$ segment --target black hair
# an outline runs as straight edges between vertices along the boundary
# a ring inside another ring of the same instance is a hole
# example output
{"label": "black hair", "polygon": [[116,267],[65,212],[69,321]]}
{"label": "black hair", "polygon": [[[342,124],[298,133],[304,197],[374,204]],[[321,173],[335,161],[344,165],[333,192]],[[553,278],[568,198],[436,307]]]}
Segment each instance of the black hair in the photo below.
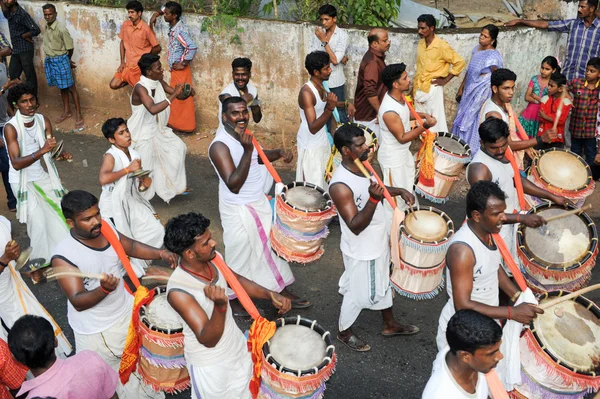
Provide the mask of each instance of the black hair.
{"label": "black hair", "polygon": [[446,332],[446,337],[452,354],[456,355],[458,351],[465,351],[473,354],[476,350],[496,344],[502,340],[502,329],[497,322],[488,316],[482,314],[470,309],[463,309],[456,312],[449,321]]}
{"label": "black hair", "polygon": [[597,9],[598,5],[598,0],[587,0],[587,5],[593,7]]}
{"label": "black hair", "polygon": [[344,124],[337,129],[334,136],[334,143],[338,151],[342,152],[342,148],[351,146],[354,138],[364,136],[364,131],[360,128],[354,124]]}
{"label": "black hair", "polygon": [[45,10],[49,9],[53,10],[54,13],[56,13],[56,9],[55,5],[48,3],[44,5],[43,4],[42,9]]}
{"label": "black hair", "polygon": [[491,79],[491,86],[499,87],[506,81],[517,81],[517,75],[512,71],[508,69],[504,68],[499,68],[492,72]]}
{"label": "black hair", "polygon": [[21,83],[13,87],[9,90],[7,99],[10,104],[16,104],[22,96],[28,94],[32,95],[37,98],[34,92],[33,86],[28,82],[24,82],[26,83]]}
{"label": "black hair", "polygon": [[46,367],[56,358],[55,351],[55,337],[53,328],[50,322],[42,317],[26,314],[18,319],[11,328],[9,332],[7,342],[10,350],[16,360],[29,368],[41,368]]}
{"label": "black hair", "polygon": [[330,64],[330,59],[329,55],[325,52],[321,51],[313,51],[306,56],[305,61],[305,67],[308,72],[313,77],[315,70],[319,71],[326,66]]}
{"label": "black hair", "polygon": [[393,83],[399,79],[406,70],[406,65],[403,63],[398,63],[396,64],[391,64],[386,66],[382,72],[382,83],[386,86],[388,90],[392,90]]}
{"label": "black hair", "polygon": [[483,143],[493,143],[497,142],[500,138],[508,138],[510,134],[509,128],[507,123],[501,119],[493,117],[488,117],[485,121],[481,123],[478,129],[479,134],[480,138]]}
{"label": "black hair", "polygon": [[237,58],[232,61],[232,70],[236,68],[245,68],[249,71],[251,71],[252,67],[252,61],[248,58],[243,58],[239,57],[241,58]]}
{"label": "black hair", "polygon": [[236,96],[230,96],[232,97],[227,97],[222,103],[222,112],[225,113],[229,110],[228,109],[229,105],[232,104],[242,103],[246,104],[246,102],[242,97]]}
{"label": "black hair", "polygon": [[114,135],[117,130],[119,126],[126,124],[126,122],[123,118],[119,117],[117,118],[111,118],[105,121],[101,129],[104,136],[107,139],[111,138],[114,139]]}
{"label": "black hair", "polygon": [[74,190],[66,194],[61,201],[61,208],[65,219],[75,220],[76,217],[83,212],[98,204],[98,199],[92,194],[86,191],[80,190]]}
{"label": "black hair", "polygon": [[506,195],[498,185],[496,182],[481,180],[474,183],[470,188],[466,196],[466,204],[467,206],[466,211],[468,219],[472,217],[472,212],[475,211],[482,213],[487,209],[487,204],[490,197],[493,197],[503,201],[506,199]]}
{"label": "black hair", "polygon": [[329,4],[324,4],[326,5],[321,6],[318,11],[318,16],[325,15],[326,15],[332,18],[337,17],[337,10],[334,6]]}
{"label": "black hair", "polygon": [[499,29],[496,25],[492,24],[488,24],[482,28],[482,31],[487,30],[493,42],[492,46],[496,49],[498,42],[497,38],[499,33]]}
{"label": "black hair", "polygon": [[205,233],[210,225],[210,220],[201,214],[193,212],[180,215],[170,219],[167,223],[165,227],[164,246],[170,251],[181,256],[185,250],[191,247],[194,243],[195,238]]}
{"label": "black hair", "polygon": [[136,0],[131,0],[125,5],[126,10],[133,10],[137,12],[143,12],[144,10],[142,3]]}
{"label": "black hair", "polygon": [[600,71],[600,57],[593,57],[587,62],[586,66],[591,66],[595,68],[596,70]]}
{"label": "black hair", "polygon": [[563,86],[567,84],[567,79],[565,75],[559,72],[555,72],[551,74],[550,79],[551,80],[556,83],[558,87],[559,87]]}
{"label": "black hair", "polygon": [[556,72],[560,73],[562,69],[561,68],[559,65],[558,61],[555,57],[551,56],[547,56],[542,60],[541,65],[546,64],[547,64]]}
{"label": "black hair", "polygon": [[436,28],[436,21],[434,16],[430,14],[422,14],[417,18],[417,22],[420,23],[426,23],[427,26],[430,27]]}
{"label": "black hair", "polygon": [[379,41],[379,37],[376,32],[373,34],[368,36],[367,38],[369,46],[369,48],[371,44]]}
{"label": "black hair", "polygon": [[147,72],[152,66],[155,62],[160,61],[160,56],[155,54],[147,53],[141,56],[138,62],[138,66],[142,74],[142,75],[146,76]]}
{"label": "black hair", "polygon": [[182,15],[182,8],[180,4],[174,1],[167,1],[169,2],[165,3],[164,7],[170,11],[170,13],[175,14],[178,22]]}

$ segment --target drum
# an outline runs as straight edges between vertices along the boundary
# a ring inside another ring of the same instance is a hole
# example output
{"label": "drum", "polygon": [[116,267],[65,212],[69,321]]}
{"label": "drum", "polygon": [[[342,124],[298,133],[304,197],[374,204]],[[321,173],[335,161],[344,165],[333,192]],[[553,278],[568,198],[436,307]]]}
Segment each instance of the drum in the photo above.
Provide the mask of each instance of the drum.
{"label": "drum", "polygon": [[296,316],[298,317],[281,318],[276,321],[276,331],[274,335],[263,347],[263,358],[261,376],[262,380],[259,397],[272,399],[277,398],[305,398],[318,399],[322,398],[325,387],[325,383],[335,371],[336,358],[335,349],[330,333],[322,328],[317,322]]}
{"label": "drum", "polygon": [[415,191],[425,198],[436,203],[445,203],[448,197],[453,184],[458,179],[461,172],[465,165],[471,161],[471,150],[468,144],[461,139],[449,133],[439,133],[434,143],[434,168],[435,170],[433,187],[427,187],[418,182],[417,177]]}
{"label": "drum", "polygon": [[162,391],[173,394],[187,389],[190,385],[190,379],[184,358],[183,337],[183,327],[182,322],[176,312],[172,308],[167,301],[166,286],[155,287],[155,295],[150,303],[140,308],[139,328],[142,339],[138,370],[143,380],[157,391]]}
{"label": "drum", "polygon": [[413,212],[408,212],[400,228],[400,265],[393,268],[390,279],[395,290],[401,295],[417,300],[430,299],[436,296],[444,286],[444,279],[445,256],[449,245],[449,239],[454,233],[454,225],[449,216],[442,211],[432,207],[423,208],[415,207]]}
{"label": "drum", "polygon": [[319,259],[323,253],[323,240],[329,233],[327,226],[336,213],[335,209],[328,193],[314,184],[303,182],[294,182],[285,186],[281,194],[277,196],[275,203],[276,218],[270,234],[272,249],[281,257],[290,262],[307,263]]}
{"label": "drum", "polygon": [[[372,162],[375,157],[376,152],[378,148],[378,140],[376,134],[369,128],[361,124],[353,123],[348,124],[356,125],[364,131],[364,135],[366,140],[366,144],[369,148],[368,161]],[[335,146],[332,146],[331,154],[327,164],[325,175],[325,180],[328,184],[330,182],[332,177],[335,170],[341,163],[342,159],[341,155]]]}
{"label": "drum", "polygon": [[[576,154],[564,149],[552,148],[540,153],[540,156],[533,159],[532,164],[529,170],[528,179],[538,186],[557,195],[565,197],[571,200],[580,207],[584,204],[585,200],[594,190],[595,185],[590,168],[583,158]],[[531,198],[538,203],[543,201],[537,198]]]}
{"label": "drum", "polygon": [[[517,386],[511,394],[512,398],[582,399],[592,392],[600,389],[600,377],[598,373],[600,354],[600,308],[585,297],[580,296],[545,310],[544,315],[539,315],[532,322],[529,329],[524,330],[520,340],[520,354],[522,366],[522,384]],[[542,303],[556,297],[568,294],[568,292],[556,291],[544,294],[540,301]]]}
{"label": "drum", "polygon": [[[529,228],[521,224],[517,230],[517,238],[518,252],[524,271],[524,276],[528,284],[534,292],[541,293],[548,291],[560,290],[575,291],[585,286],[590,282],[592,269],[595,265],[598,249],[598,237],[596,228],[594,223],[588,215],[583,212],[578,215],[571,215],[564,218],[552,221],[547,224],[547,234],[543,234],[543,230],[538,228]],[[565,212],[564,208],[546,203],[531,209],[528,214],[534,213],[547,217]],[[570,205],[569,209],[576,209]]]}

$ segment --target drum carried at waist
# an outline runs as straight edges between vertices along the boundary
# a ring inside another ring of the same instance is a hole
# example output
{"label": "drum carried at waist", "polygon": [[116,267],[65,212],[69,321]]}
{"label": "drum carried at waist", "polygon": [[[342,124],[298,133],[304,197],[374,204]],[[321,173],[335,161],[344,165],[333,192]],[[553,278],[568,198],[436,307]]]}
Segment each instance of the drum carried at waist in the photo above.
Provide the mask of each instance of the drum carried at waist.
{"label": "drum carried at waist", "polygon": [[460,173],[467,163],[471,162],[471,150],[468,144],[456,136],[449,133],[439,133],[434,143],[434,168],[435,170],[433,187],[427,187],[420,183],[417,177],[415,191],[425,198],[436,203],[445,203],[448,198],[451,189],[454,182],[459,179]]}
{"label": "drum carried at waist", "polygon": [[276,217],[270,235],[272,249],[281,257],[290,262],[307,263],[319,259],[323,253],[323,240],[329,233],[327,226],[332,218],[337,214],[328,193],[321,188],[313,184],[305,182],[294,182],[285,186],[281,194],[277,196],[275,208]]}
{"label": "drum carried at waist", "polygon": [[406,212],[406,216],[400,228],[400,265],[393,268],[390,279],[394,288],[399,294],[417,300],[434,298],[444,286],[444,280],[445,257],[449,244],[449,240],[454,233],[454,225],[449,216],[442,211],[432,207],[415,207],[413,212]]}
{"label": "drum carried at waist", "polygon": [[325,387],[325,383],[335,371],[336,359],[335,349],[330,333],[322,328],[317,322],[296,316],[298,317],[279,318],[276,322],[277,329],[274,336],[263,346],[263,358],[261,375],[262,381],[258,397],[267,399],[284,398],[303,398],[318,399],[322,398]]}
{"label": "drum carried at waist", "polygon": [[[529,329],[525,329],[520,340],[520,352],[522,368],[522,383],[509,393],[512,398],[577,399],[582,399],[592,392],[597,391],[600,387],[600,308],[583,296],[579,296],[574,299],[565,301],[545,310],[544,314],[537,315],[530,325]],[[539,303],[544,303],[550,299],[568,294],[563,291],[545,293]]]}
{"label": "drum carried at waist", "polygon": [[[540,153],[539,157],[534,158],[528,173],[528,179],[539,187],[557,195],[568,198],[579,207],[583,206],[586,198],[593,193],[595,186],[590,167],[582,157],[568,150],[555,148],[551,148]],[[535,197],[529,197],[530,201],[536,204],[542,203],[546,201]]]}
{"label": "drum carried at waist", "polygon": [[[534,292],[541,293],[548,291],[561,290],[574,291],[587,285],[591,278],[591,272],[595,264],[598,251],[598,237],[595,224],[587,214],[582,213],[551,221],[546,226],[546,235],[541,228],[530,228],[520,223],[517,233],[518,254],[523,266],[524,276],[528,284]],[[537,214],[543,217],[548,217],[565,212],[565,208],[555,205],[543,204],[529,210],[528,214]],[[572,205],[568,209],[575,209]]]}
{"label": "drum carried at waist", "polygon": [[[364,125],[351,122],[350,124],[358,127],[363,130],[366,141],[365,143],[369,149],[368,160],[370,162],[372,162],[374,158],[379,145],[377,136],[371,129]],[[334,145],[331,152],[327,165],[325,173],[325,180],[328,184],[330,182],[334,172],[339,165],[340,165],[342,160],[342,156]]]}
{"label": "drum carried at waist", "polygon": [[190,385],[190,379],[184,358],[183,337],[183,327],[182,322],[167,301],[166,286],[155,287],[155,295],[150,303],[141,307],[139,329],[142,340],[138,370],[143,380],[157,391],[162,391],[173,394],[187,389]]}

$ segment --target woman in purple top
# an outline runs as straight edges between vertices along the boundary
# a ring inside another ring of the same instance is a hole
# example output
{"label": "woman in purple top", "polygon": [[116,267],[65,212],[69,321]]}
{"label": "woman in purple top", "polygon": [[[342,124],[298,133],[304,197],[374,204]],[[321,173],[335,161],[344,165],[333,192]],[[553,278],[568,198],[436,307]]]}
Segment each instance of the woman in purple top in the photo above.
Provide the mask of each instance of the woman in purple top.
{"label": "woman in purple top", "polygon": [[493,71],[504,66],[501,54],[495,49],[497,45],[498,27],[490,24],[483,27],[479,39],[479,44],[473,49],[472,54],[465,77],[459,89],[456,99],[459,105],[453,126],[452,133],[467,142],[471,148],[473,156],[479,150],[480,142],[478,131],[479,123],[479,114],[484,102],[491,97],[491,89],[490,78]]}

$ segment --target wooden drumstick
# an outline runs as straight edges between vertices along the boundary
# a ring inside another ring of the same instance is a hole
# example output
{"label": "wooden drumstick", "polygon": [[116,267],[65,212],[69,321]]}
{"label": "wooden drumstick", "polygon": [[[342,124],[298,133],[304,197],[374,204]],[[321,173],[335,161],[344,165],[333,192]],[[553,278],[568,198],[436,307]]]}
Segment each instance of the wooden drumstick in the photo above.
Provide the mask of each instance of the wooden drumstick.
{"label": "wooden drumstick", "polygon": [[272,300],[277,306],[282,307],[283,305],[283,303],[282,303],[276,299],[273,293],[274,292],[270,292],[270,295]]}
{"label": "wooden drumstick", "polygon": [[547,222],[553,221],[559,219],[575,214],[578,214],[582,212],[591,208],[592,208],[592,204],[588,204],[580,208],[575,209],[568,211],[566,211],[560,214],[544,218]]}
{"label": "wooden drumstick", "polygon": [[47,281],[50,281],[57,280],[62,277],[74,277],[87,278],[101,280],[104,276],[100,274],[93,274],[77,272],[58,272],[60,273],[55,273],[50,275],[47,277]]}
{"label": "wooden drumstick", "polygon": [[285,153],[287,150],[286,142],[285,138],[285,134],[284,130],[281,131],[282,141],[282,147]]}
{"label": "wooden drumstick", "polygon": [[590,286],[571,293],[567,295],[559,297],[544,303],[538,306],[540,309],[546,310],[563,302],[577,297],[600,288],[600,284],[596,284],[591,286]]}
{"label": "wooden drumstick", "polygon": [[561,116],[564,103],[566,96],[567,91],[565,87],[565,89],[562,93],[560,98],[560,102],[558,106],[556,115],[554,121],[553,125],[553,129],[557,130],[558,123]]}
{"label": "wooden drumstick", "polygon": [[370,180],[371,176],[359,158],[354,158],[353,162],[359,169],[368,180],[369,178]]}

